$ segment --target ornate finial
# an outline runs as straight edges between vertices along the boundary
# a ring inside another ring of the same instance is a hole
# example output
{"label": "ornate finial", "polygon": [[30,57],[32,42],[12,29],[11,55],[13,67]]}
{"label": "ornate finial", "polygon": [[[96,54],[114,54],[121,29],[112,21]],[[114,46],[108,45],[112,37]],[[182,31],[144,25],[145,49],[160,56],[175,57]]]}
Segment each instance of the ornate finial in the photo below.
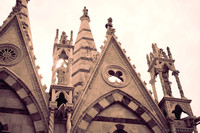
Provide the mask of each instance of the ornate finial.
{"label": "ornate finial", "polygon": [[56,32],[55,41],[53,42],[58,43],[58,39],[59,29],[56,29]]}
{"label": "ornate finial", "polygon": [[83,12],[83,16],[88,17],[88,9],[85,8],[87,7],[84,7]]}
{"label": "ornate finial", "polygon": [[148,54],[146,56],[148,66],[150,66],[150,60]]}
{"label": "ornate finial", "polygon": [[22,8],[22,1],[20,0],[16,0],[16,4],[14,8],[13,6],[13,12],[19,12]]}
{"label": "ornate finial", "polygon": [[72,42],[73,38],[73,31],[71,31],[71,32],[70,36],[71,34],[70,39]]}
{"label": "ornate finial", "polygon": [[83,14],[80,19],[82,22],[82,20],[86,20],[90,21],[90,19],[88,15],[88,9],[85,7],[84,6],[83,13]]}
{"label": "ornate finial", "polygon": [[172,59],[172,55],[169,47],[167,47],[167,50],[169,58]]}
{"label": "ornate finial", "polygon": [[112,18],[110,18],[112,17],[108,18],[108,22],[105,26],[106,28],[111,27],[113,27],[112,22]]}
{"label": "ornate finial", "polygon": [[154,53],[156,53],[156,43],[152,43],[153,54]]}
{"label": "ornate finial", "polygon": [[70,38],[70,45],[73,45],[73,31],[71,31]]}
{"label": "ornate finial", "polygon": [[105,26],[107,29],[107,35],[111,35],[115,33],[115,29],[113,28],[111,27],[113,27],[112,23],[112,19],[111,16],[108,20],[108,22]]}
{"label": "ornate finial", "polygon": [[56,37],[58,38],[59,29],[56,29]]}
{"label": "ornate finial", "polygon": [[65,32],[63,30],[60,40],[60,44],[68,44],[69,42],[69,40],[67,40],[67,36]]}

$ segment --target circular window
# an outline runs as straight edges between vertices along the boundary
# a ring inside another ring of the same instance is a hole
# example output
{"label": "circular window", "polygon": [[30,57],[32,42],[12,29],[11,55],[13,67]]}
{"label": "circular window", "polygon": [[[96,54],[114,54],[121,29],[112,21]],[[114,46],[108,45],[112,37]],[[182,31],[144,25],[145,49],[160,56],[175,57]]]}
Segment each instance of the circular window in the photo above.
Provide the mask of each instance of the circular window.
{"label": "circular window", "polygon": [[5,65],[11,65],[15,64],[19,62],[21,58],[21,53],[20,49],[16,46],[11,44],[0,44],[0,64]]}
{"label": "circular window", "polygon": [[105,81],[105,82],[114,87],[122,87],[126,86],[129,82],[129,76],[126,70],[123,68],[119,66],[113,65],[105,67],[102,71],[102,76]]}

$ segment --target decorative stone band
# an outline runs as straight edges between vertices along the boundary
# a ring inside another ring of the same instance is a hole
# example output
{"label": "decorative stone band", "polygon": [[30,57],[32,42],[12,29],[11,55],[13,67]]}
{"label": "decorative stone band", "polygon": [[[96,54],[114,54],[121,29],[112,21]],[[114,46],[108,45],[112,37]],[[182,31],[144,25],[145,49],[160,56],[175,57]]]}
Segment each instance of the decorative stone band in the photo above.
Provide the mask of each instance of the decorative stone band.
{"label": "decorative stone band", "polygon": [[94,41],[94,39],[93,38],[84,37],[80,38],[80,39],[76,41],[75,45],[80,41],[83,39],[84,40]]}
{"label": "decorative stone band", "polygon": [[82,57],[78,58],[78,59],[74,61],[72,65],[73,65],[80,61],[84,60],[88,61],[92,61],[92,58],[85,57]]}
{"label": "decorative stone band", "polygon": [[39,112],[38,105],[36,105],[35,100],[33,96],[26,87],[27,86],[23,85],[22,81],[19,80],[21,79],[18,79],[10,74],[11,72],[9,71],[5,68],[1,68],[0,71],[0,79],[5,81],[18,95],[21,99],[24,104],[27,108],[29,112],[29,113],[34,125],[36,133],[45,133],[45,126],[43,121],[45,121],[41,118],[41,114]]}
{"label": "decorative stone band", "polygon": [[74,55],[79,52],[79,51],[83,49],[93,51],[97,51],[97,49],[95,48],[89,47],[85,46],[87,47],[81,47],[75,51],[73,52],[73,56]]}
{"label": "decorative stone band", "polygon": [[144,123],[146,123],[149,128],[153,132],[157,133],[161,133],[162,132],[159,125],[157,120],[153,116],[145,107],[141,106],[141,104],[140,103],[130,99],[130,98],[122,93],[118,90],[118,92],[111,93],[111,94],[105,97],[91,107],[88,108],[85,112],[82,117],[77,124],[78,126],[76,130],[77,133],[81,133],[85,132],[89,125],[99,113],[112,104],[116,102],[118,102],[122,104],[137,114],[137,116],[141,117]]}
{"label": "decorative stone band", "polygon": [[91,32],[91,30],[89,29],[83,29],[79,31],[78,33],[79,35],[82,31],[86,31]]}

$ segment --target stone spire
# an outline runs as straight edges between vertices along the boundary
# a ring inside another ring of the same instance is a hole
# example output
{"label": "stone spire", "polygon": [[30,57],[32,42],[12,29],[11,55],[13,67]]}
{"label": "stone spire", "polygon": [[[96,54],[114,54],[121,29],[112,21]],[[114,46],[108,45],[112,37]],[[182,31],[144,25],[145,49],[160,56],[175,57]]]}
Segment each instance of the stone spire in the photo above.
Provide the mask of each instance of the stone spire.
{"label": "stone spire", "polygon": [[[86,44],[84,45],[87,45],[96,49],[96,45],[95,45],[92,33],[89,25],[90,19],[88,15],[88,8],[87,10],[85,6],[83,10],[83,14],[80,18],[81,22],[79,30],[75,43],[75,45],[79,45],[83,43],[84,42],[88,43]],[[75,52],[78,47],[79,49],[79,46],[75,46]]]}
{"label": "stone spire", "polygon": [[72,73],[73,81],[73,85],[76,87],[81,86],[85,83],[88,78],[91,71],[91,68],[93,68],[95,62],[97,57],[97,51],[96,47],[91,30],[89,25],[90,19],[88,13],[88,8],[87,10],[85,6],[83,10],[83,14],[80,18],[81,22],[78,34],[75,42],[73,56],[74,60],[73,65],[73,75]]}
{"label": "stone spire", "polygon": [[67,37],[66,32],[63,31],[60,37],[60,39],[58,42],[58,34],[59,30],[57,29],[54,43],[53,56],[52,77],[52,83],[50,89],[50,102],[49,109],[50,107],[49,122],[49,133],[54,133],[54,122],[59,120],[66,123],[66,133],[70,133],[71,131],[71,113],[73,109],[73,94],[74,88],[72,84],[72,74],[73,54],[73,48],[74,48],[72,44],[73,42],[73,33],[71,30],[70,40],[67,39]]}

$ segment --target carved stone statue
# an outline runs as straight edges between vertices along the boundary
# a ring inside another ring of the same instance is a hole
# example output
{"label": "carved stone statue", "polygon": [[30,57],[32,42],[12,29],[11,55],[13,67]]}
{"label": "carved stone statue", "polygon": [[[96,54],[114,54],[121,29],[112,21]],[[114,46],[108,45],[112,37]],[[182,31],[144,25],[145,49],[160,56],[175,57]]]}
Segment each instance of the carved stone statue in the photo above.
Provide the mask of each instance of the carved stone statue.
{"label": "carved stone statue", "polygon": [[60,67],[62,68],[58,68],[57,70],[58,84],[64,84],[65,83],[66,71],[65,72],[64,67]]}
{"label": "carved stone statue", "polygon": [[166,90],[167,95],[172,96],[171,88],[169,78],[169,70],[167,66],[165,65],[164,65],[162,73],[163,80],[164,86]]}

